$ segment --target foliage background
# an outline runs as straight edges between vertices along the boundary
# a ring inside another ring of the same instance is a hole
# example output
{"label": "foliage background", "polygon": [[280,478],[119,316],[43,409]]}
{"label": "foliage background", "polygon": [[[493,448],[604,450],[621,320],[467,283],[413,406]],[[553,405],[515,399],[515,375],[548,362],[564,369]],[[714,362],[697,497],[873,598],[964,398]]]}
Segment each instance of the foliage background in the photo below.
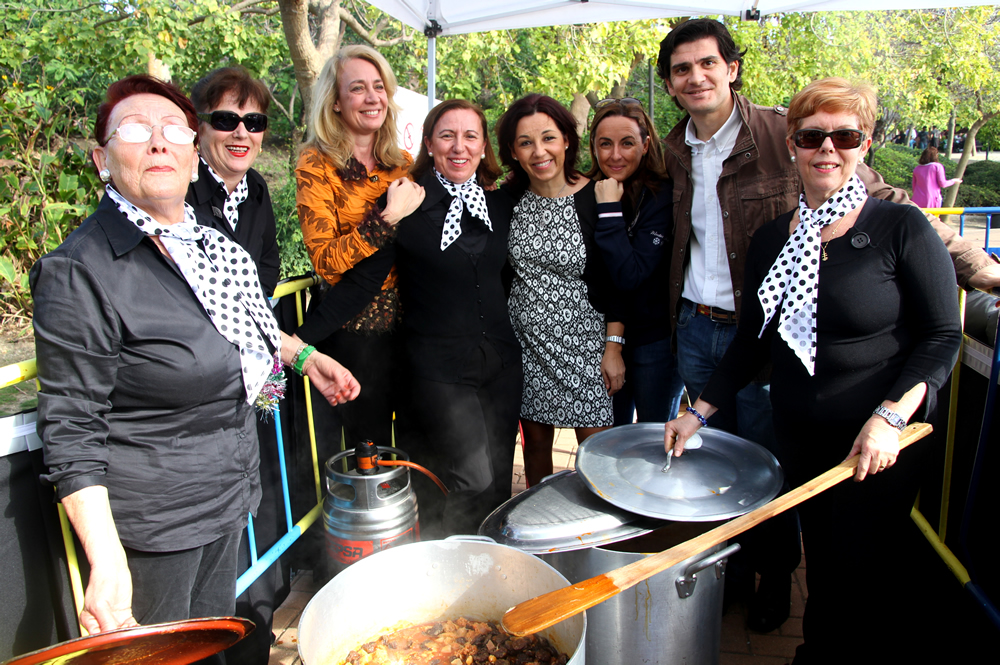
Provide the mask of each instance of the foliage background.
{"label": "foliage background", "polygon": [[[305,126],[301,98],[278,8],[289,0],[131,0],[26,0],[13,4],[0,2],[0,316],[27,319],[32,309],[26,274],[37,257],[54,248],[95,208],[102,189],[88,158],[93,118],[107,84],[125,75],[150,70],[169,76],[184,90],[210,69],[235,63],[246,67],[273,91],[272,127],[267,138],[269,180],[277,216],[284,276],[309,270],[294,209],[294,184],[288,173]],[[978,129],[980,142],[1000,149],[1000,22],[996,6],[924,11],[784,14],[752,22],[723,19],[746,52],[744,93],[760,105],[787,104],[793,92],[815,78],[832,75],[869,79],[880,90],[880,132],[874,153],[875,166],[891,184],[908,189],[915,153],[882,141],[912,124],[946,127],[953,116],[958,128]],[[492,124],[510,102],[531,91],[544,91],[585,116],[590,102],[609,96],[634,96],[649,104],[649,71],[671,22],[643,21],[554,27],[455,36],[438,40],[438,96],[470,98],[482,105]],[[967,165],[943,160],[950,177],[965,172],[956,205],[1000,205],[1000,166],[976,161]],[[311,0],[313,36],[317,38],[322,7],[355,16],[360,33],[344,22],[336,37],[341,44],[362,42],[365,31],[394,23],[360,0]],[[382,49],[403,86],[425,90],[427,40],[412,34]],[[683,115],[655,80],[653,112],[658,131],[664,135]]]}

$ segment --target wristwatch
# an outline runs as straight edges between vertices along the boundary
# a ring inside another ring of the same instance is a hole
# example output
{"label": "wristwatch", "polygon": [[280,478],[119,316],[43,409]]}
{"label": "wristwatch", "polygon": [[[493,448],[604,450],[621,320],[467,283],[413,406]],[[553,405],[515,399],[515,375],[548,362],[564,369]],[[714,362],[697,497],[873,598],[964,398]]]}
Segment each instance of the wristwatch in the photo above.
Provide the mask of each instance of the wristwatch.
{"label": "wristwatch", "polygon": [[901,432],[905,428],[907,423],[900,415],[880,404],[874,409],[873,414],[881,417],[887,421],[892,426]]}
{"label": "wristwatch", "polygon": [[605,338],[605,342],[612,342],[617,343],[624,346],[625,342],[625,338],[621,336],[612,336],[610,335]]}

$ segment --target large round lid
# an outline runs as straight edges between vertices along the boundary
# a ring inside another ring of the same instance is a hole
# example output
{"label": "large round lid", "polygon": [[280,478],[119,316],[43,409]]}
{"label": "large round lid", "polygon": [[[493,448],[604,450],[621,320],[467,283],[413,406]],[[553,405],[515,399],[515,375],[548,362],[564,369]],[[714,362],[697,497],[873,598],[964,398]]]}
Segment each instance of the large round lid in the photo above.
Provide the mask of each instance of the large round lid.
{"label": "large round lid", "polygon": [[661,521],[647,518],[621,509],[600,499],[588,490],[576,472],[567,470],[556,474],[510,499],[486,518],[479,529],[479,534],[490,537],[498,543],[514,547],[527,553],[538,554],[576,550],[613,543],[645,534],[663,525]]}
{"label": "large round lid", "polygon": [[729,519],[753,510],[774,498],[781,489],[783,473],[775,457],[760,445],[720,430],[707,427],[698,431],[704,441],[701,448],[685,451],[681,457],[675,457],[668,469],[663,469],[668,458],[664,448],[664,426],[660,423],[642,423],[612,428],[593,435],[581,444],[577,452],[576,469],[589,490],[602,499],[628,511],[664,520],[701,522]]}
{"label": "large round lid", "polygon": [[183,665],[196,662],[231,646],[251,632],[255,626],[250,620],[236,617],[216,617],[185,620],[175,622],[131,627],[70,640],[7,661],[2,665]]}

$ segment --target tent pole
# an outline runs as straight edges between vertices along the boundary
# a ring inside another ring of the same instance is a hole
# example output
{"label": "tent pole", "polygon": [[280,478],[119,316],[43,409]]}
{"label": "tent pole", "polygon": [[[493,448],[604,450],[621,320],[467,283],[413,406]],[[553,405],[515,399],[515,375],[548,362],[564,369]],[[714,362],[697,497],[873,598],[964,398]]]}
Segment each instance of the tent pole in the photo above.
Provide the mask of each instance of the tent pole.
{"label": "tent pole", "polygon": [[431,19],[430,24],[425,28],[424,33],[428,40],[428,61],[427,84],[428,110],[432,110],[435,104],[436,92],[436,36],[442,32],[442,28],[436,20]]}
{"label": "tent pole", "polygon": [[654,87],[655,83],[654,74],[654,69],[651,58],[647,58],[648,68],[648,95],[649,99],[648,106],[648,114],[650,119],[654,121]]}

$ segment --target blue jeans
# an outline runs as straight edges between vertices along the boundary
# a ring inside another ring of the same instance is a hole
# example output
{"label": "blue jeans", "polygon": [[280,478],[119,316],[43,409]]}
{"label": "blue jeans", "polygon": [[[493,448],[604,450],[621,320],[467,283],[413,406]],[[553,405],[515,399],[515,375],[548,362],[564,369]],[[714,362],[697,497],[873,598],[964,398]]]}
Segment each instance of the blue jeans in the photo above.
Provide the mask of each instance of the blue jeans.
{"label": "blue jeans", "polygon": [[[701,394],[735,336],[737,325],[714,322],[706,316],[698,315],[694,304],[684,298],[681,303],[677,326],[678,363],[680,374],[693,401]],[[777,455],[770,399],[770,387],[769,383],[753,382],[741,390],[732,402],[714,405],[719,409],[709,420],[709,425],[732,433],[760,444]]]}
{"label": "blue jeans", "polygon": [[633,423],[633,413],[639,422],[666,422],[677,417],[684,386],[679,373],[675,356],[671,350],[670,338],[636,346],[625,345],[623,352],[626,373],[623,388],[613,396],[614,426]]}

